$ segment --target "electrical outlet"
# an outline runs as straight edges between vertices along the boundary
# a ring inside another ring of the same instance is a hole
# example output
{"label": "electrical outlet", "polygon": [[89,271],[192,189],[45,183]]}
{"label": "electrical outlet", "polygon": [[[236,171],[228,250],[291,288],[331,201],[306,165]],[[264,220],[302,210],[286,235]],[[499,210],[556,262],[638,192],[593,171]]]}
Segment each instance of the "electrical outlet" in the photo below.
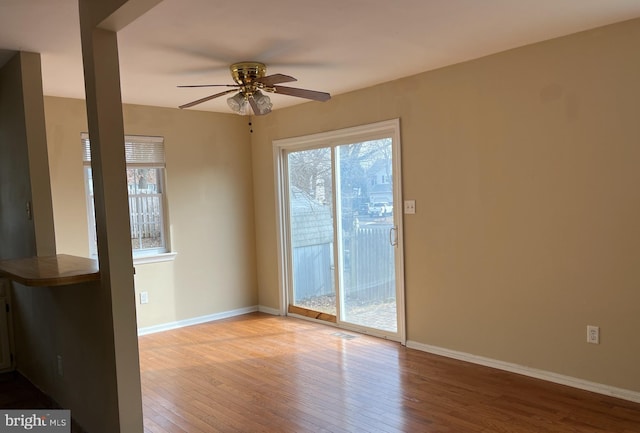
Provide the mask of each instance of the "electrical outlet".
{"label": "electrical outlet", "polygon": [[63,360],[62,355],[57,355],[56,364],[57,372],[58,376],[63,376],[64,371],[63,368]]}
{"label": "electrical outlet", "polygon": [[144,292],[140,292],[140,304],[148,304],[149,302],[148,292],[146,291],[142,291]]}
{"label": "electrical outlet", "polygon": [[587,342],[593,344],[599,344],[599,327],[597,326],[588,325],[587,328]]}

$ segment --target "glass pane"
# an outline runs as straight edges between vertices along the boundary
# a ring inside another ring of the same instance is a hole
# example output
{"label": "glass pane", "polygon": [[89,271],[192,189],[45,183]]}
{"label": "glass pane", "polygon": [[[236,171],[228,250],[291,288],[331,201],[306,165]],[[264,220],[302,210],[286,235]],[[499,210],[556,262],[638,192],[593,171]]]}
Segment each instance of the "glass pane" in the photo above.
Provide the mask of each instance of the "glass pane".
{"label": "glass pane", "polygon": [[162,168],[127,168],[127,181],[129,197],[129,206],[132,249],[136,251],[151,249],[165,249],[165,243],[163,233],[162,190]]}
{"label": "glass pane", "polygon": [[292,257],[293,291],[292,305],[333,315],[336,315],[333,251],[334,234],[332,208],[332,183],[331,152],[330,148],[323,148],[293,152],[288,155],[290,229]]}
{"label": "glass pane", "polygon": [[84,166],[85,180],[85,188],[87,196],[87,200],[88,210],[87,208],[89,239],[89,251],[92,256],[97,256],[97,237],[96,230],[95,209],[92,170],[90,166]]}
{"label": "glass pane", "polygon": [[[166,244],[164,236],[164,225],[162,188],[163,168],[127,168],[127,180],[132,248],[134,254],[138,253],[142,255],[166,251]],[[91,167],[85,165],[85,176],[88,199],[88,206],[90,251],[93,256],[97,253],[95,215],[92,171]]]}
{"label": "glass pane", "polygon": [[396,291],[395,284],[395,250],[390,241],[390,232],[394,226],[393,211],[392,139],[382,139],[341,146],[337,148],[336,156],[338,161],[339,205],[338,213],[341,224],[340,249],[341,255],[341,320],[358,325],[397,333]]}

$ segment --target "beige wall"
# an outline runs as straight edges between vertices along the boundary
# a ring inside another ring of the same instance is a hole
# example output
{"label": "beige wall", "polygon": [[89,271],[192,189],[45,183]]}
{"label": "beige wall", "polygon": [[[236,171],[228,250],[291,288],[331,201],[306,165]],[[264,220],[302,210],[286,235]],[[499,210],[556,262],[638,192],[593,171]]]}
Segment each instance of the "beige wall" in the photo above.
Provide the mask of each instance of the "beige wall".
{"label": "beige wall", "polygon": [[[40,71],[40,58],[39,54],[19,52],[0,69],[0,259],[10,259],[55,254],[53,227],[44,124],[42,116],[43,107],[42,86]],[[37,356],[37,346],[50,346],[46,335],[30,335],[33,329],[38,329],[39,319],[30,307],[35,304],[29,292],[21,287],[13,288],[12,295],[14,308],[15,354],[17,368],[37,383],[42,383],[47,374],[42,365],[46,360]],[[50,217],[48,221],[27,216],[27,202],[33,202],[33,209],[38,208],[41,215]],[[43,222],[41,228],[37,229],[37,222]],[[48,245],[44,250],[37,245]],[[37,191],[45,191],[41,196]]]}
{"label": "beige wall", "polygon": [[[51,191],[49,183],[49,170],[47,162],[47,148],[43,117],[43,103],[40,55],[35,53],[18,52],[0,70],[0,259],[27,257],[34,255],[50,255],[56,252],[53,217],[51,209]],[[31,208],[31,215],[27,211],[28,202]]]}
{"label": "beige wall", "polygon": [[[109,318],[112,306],[105,302],[99,283],[90,283],[56,287],[28,287],[14,283],[13,309],[16,349],[16,364],[18,370],[62,407],[71,409],[73,419],[88,432],[117,432],[118,417],[113,414],[118,389],[113,372],[113,330]],[[62,375],[58,374],[57,356],[62,358]]]}
{"label": "beige wall", "polygon": [[[639,254],[640,186],[640,105],[640,19],[517,49],[336,97],[324,104],[312,103],[277,111],[255,121],[252,141],[257,245],[260,304],[278,309],[278,292],[272,140],[336,129],[399,117],[401,121],[404,198],[417,201],[417,214],[404,216],[404,238],[408,340],[504,361],[640,392],[640,340],[636,334],[640,326]],[[601,326],[601,345],[590,345],[585,342],[587,324]]]}
{"label": "beige wall", "polygon": [[45,114],[51,183],[56,236],[59,240],[57,247],[59,253],[89,257],[89,244],[82,155],[82,149],[80,143],[80,132],[88,132],[86,112],[84,101],[45,97]]}
{"label": "beige wall", "polygon": [[[124,105],[125,134],[156,135],[165,137],[168,210],[172,250],[178,253],[175,261],[136,265],[136,294],[143,290],[149,292],[149,304],[137,305],[138,327],[148,327],[257,305],[255,261],[250,137],[245,118],[239,116],[172,109]],[[59,252],[88,256],[88,247],[86,204],[79,133],[87,131],[84,101],[53,97],[45,97],[45,108],[49,148],[54,210]]]}

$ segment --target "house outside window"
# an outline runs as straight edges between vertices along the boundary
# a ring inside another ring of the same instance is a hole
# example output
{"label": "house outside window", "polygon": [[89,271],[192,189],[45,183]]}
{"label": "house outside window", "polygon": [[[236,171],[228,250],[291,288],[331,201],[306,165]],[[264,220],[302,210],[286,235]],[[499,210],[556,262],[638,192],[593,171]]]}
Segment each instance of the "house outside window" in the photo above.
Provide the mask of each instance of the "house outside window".
{"label": "house outside window", "polygon": [[[140,136],[125,136],[126,175],[127,181],[132,250],[134,259],[162,255],[169,251],[169,242],[167,234],[166,214],[164,141],[162,137]],[[94,202],[93,181],[91,162],[90,143],[88,134],[82,133],[81,138],[82,144],[89,227],[90,253],[97,256],[97,243]]]}

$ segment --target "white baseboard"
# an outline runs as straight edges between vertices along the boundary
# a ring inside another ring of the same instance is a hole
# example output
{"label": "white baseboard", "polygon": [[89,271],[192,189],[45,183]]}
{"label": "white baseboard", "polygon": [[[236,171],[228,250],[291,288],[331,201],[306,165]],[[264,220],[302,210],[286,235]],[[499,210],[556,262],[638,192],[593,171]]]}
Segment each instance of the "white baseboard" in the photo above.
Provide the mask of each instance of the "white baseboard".
{"label": "white baseboard", "polygon": [[259,311],[257,306],[243,308],[204,316],[203,316],[157,325],[142,328],[138,328],[138,336],[150,334],[184,327],[232,317]]}
{"label": "white baseboard", "polygon": [[420,343],[413,341],[407,341],[407,347],[418,350],[455,359],[498,369],[576,388],[622,399],[638,403],[640,403],[640,392],[633,391],[584,380],[555,373],[506,362],[462,352],[447,349],[435,346]]}
{"label": "white baseboard", "polygon": [[258,307],[258,311],[261,312],[277,316],[281,316],[282,314],[280,310],[273,308],[260,305]]}

